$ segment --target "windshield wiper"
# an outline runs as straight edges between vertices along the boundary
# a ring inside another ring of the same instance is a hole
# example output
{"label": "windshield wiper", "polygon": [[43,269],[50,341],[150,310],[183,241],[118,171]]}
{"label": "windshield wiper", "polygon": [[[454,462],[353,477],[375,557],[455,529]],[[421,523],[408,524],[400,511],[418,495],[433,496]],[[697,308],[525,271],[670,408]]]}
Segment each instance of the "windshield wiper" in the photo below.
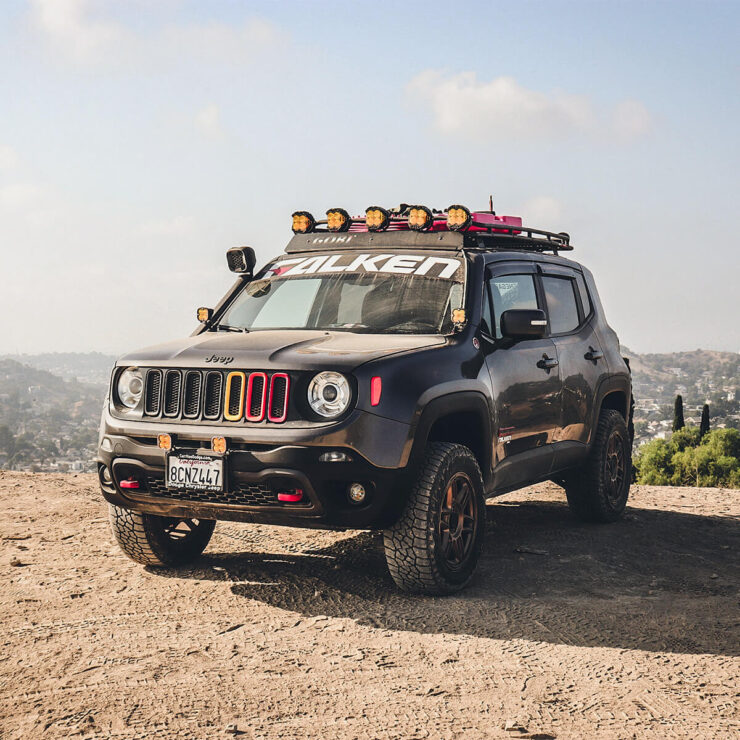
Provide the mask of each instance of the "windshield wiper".
{"label": "windshield wiper", "polygon": [[239,327],[222,324],[220,324],[215,327],[214,331],[224,331],[237,332],[248,333],[249,329],[243,327]]}

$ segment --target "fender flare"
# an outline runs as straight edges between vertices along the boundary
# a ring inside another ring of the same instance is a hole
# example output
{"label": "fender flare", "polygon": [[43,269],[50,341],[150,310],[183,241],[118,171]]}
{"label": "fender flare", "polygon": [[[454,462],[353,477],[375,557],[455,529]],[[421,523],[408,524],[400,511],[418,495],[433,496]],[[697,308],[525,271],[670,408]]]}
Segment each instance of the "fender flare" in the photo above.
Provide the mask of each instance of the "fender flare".
{"label": "fender flare", "polygon": [[590,448],[604,400],[610,393],[617,392],[624,394],[626,407],[625,410],[625,423],[629,423],[630,406],[632,394],[631,381],[631,377],[626,374],[622,375],[620,374],[607,377],[602,379],[597,387],[596,398],[593,409],[588,444]]}
{"label": "fender flare", "polygon": [[410,467],[415,467],[420,463],[427,445],[430,432],[435,422],[444,416],[468,412],[476,415],[480,421],[484,436],[482,447],[481,469],[485,481],[490,477],[492,460],[492,412],[488,401],[483,393],[476,391],[460,391],[437,397],[428,402],[422,409],[417,422],[411,426],[409,438],[411,445],[409,452],[408,463]]}

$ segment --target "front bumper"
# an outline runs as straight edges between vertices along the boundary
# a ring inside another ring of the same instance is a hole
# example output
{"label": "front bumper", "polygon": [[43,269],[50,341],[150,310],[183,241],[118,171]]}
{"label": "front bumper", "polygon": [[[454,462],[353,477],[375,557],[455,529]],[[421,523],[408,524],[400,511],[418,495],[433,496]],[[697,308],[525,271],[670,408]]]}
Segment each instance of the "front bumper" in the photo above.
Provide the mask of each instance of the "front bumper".
{"label": "front bumper", "polygon": [[[235,431],[233,426],[199,427],[129,422],[123,430],[121,420],[104,415],[97,461],[103,494],[107,501],[118,506],[163,516],[257,522],[307,527],[369,529],[386,527],[399,516],[410,483],[405,448],[409,429],[407,425],[363,412],[357,412],[344,422],[308,436],[305,430],[276,429],[272,432],[273,444],[268,443],[262,433],[258,442],[248,428]],[[218,434],[227,437],[225,490],[223,494],[204,494],[167,489],[165,483],[166,453],[156,446],[156,435],[165,432],[173,437],[173,452],[211,454],[210,439]],[[362,504],[351,503],[347,495],[348,486],[360,482],[369,493]],[[278,490],[303,490],[303,499],[297,503],[277,502]],[[318,459],[323,453],[336,451],[351,455],[351,462],[323,462]],[[133,477],[140,485],[138,490],[122,489],[120,482]],[[113,481],[107,482],[102,473],[106,467]]]}

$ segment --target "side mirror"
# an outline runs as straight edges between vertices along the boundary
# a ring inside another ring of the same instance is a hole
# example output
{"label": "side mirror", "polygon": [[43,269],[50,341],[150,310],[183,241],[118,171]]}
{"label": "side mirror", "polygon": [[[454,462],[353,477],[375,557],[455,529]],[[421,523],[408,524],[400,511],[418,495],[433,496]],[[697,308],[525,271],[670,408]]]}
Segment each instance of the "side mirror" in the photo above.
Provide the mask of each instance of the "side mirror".
{"label": "side mirror", "polygon": [[541,310],[532,310],[512,309],[503,312],[500,321],[502,336],[508,338],[520,340],[523,339],[532,339],[544,337],[547,329],[547,319],[545,313]]}
{"label": "side mirror", "polygon": [[229,269],[233,272],[241,274],[252,275],[256,262],[256,256],[253,248],[244,246],[245,247],[237,247],[227,250],[227,261]]}

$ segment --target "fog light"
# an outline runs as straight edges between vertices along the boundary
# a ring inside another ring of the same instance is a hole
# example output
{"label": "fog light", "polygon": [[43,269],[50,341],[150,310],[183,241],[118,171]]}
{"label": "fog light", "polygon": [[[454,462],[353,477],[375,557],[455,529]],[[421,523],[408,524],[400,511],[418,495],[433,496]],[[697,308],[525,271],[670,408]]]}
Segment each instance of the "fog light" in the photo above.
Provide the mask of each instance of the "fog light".
{"label": "fog light", "polygon": [[366,489],[362,484],[358,483],[352,483],[348,489],[348,497],[351,502],[357,504],[363,503],[366,497]]}
{"label": "fog light", "polygon": [[332,451],[321,454],[319,458],[319,462],[349,462],[352,460],[351,456],[346,453],[338,451]]}
{"label": "fog light", "polygon": [[106,466],[102,466],[100,470],[100,478],[101,482],[105,485],[111,486],[113,483],[112,477],[109,468]]}
{"label": "fog light", "polygon": [[157,440],[158,438],[158,447],[163,450],[167,451],[171,450],[172,446],[172,442],[170,434],[159,434]]}
{"label": "fog light", "polygon": [[212,438],[211,442],[213,451],[222,454],[226,452],[227,447],[227,443],[226,438],[221,436],[217,436]]}

